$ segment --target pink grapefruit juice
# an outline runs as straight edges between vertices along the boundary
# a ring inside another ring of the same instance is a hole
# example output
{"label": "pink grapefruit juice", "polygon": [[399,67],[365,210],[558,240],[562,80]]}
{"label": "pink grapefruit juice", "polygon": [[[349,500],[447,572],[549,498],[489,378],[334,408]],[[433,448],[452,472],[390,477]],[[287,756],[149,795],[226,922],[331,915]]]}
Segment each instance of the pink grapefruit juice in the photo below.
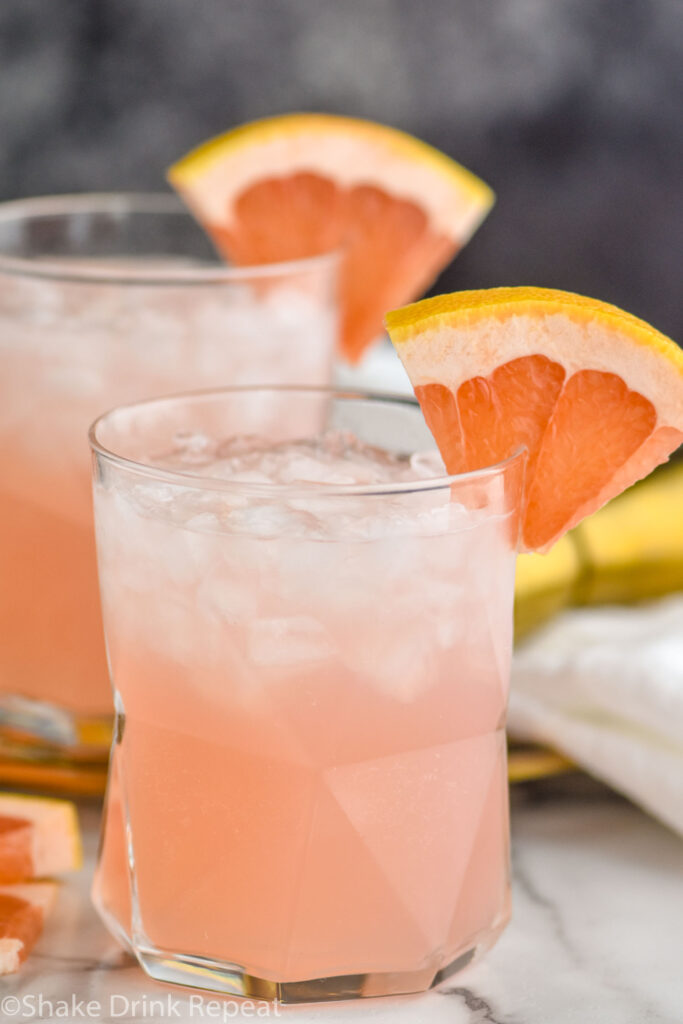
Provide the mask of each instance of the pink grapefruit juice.
{"label": "pink grapefruit juice", "polygon": [[329,380],[336,335],[336,256],[237,271],[205,256],[209,245],[190,215],[171,196],[61,196],[0,204],[0,652],[0,728],[71,747],[81,735],[81,719],[111,720],[112,704],[102,633],[94,544],[87,427],[95,416],[116,404],[185,387],[252,383],[255,379],[323,385]]}
{"label": "pink grapefruit juice", "polygon": [[[504,724],[510,651],[514,553],[500,479],[492,481],[488,507],[465,508],[447,486],[429,487],[424,468],[342,434],[270,447],[249,437],[224,444],[206,440],[206,458],[198,468],[199,438],[182,433],[181,448],[153,462],[168,478],[157,479],[101,462],[95,501],[105,628],[119,720],[103,849],[95,885],[95,900],[107,924],[127,941],[153,976],[158,964],[199,957],[202,964],[283,985],[303,980],[363,976],[363,994],[426,989],[448,966],[491,945],[509,914],[507,784]],[[197,486],[172,476],[180,468],[198,474]],[[130,867],[123,852],[124,820],[128,834]]]}
{"label": "pink grapefruit juice", "polygon": [[3,458],[0,482],[0,536],[2,540],[3,583],[0,589],[2,692],[25,699],[46,702],[87,717],[110,712],[111,696],[104,649],[88,486],[87,460],[74,459],[74,472],[27,461],[20,451],[14,452],[14,460]]}

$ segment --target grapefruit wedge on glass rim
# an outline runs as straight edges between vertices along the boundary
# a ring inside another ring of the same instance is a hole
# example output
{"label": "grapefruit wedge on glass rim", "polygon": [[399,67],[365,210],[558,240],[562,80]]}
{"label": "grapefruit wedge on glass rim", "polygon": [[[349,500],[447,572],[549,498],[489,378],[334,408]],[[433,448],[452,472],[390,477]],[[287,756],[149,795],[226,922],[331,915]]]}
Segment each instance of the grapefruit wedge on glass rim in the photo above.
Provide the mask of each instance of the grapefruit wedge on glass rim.
{"label": "grapefruit wedge on glass rim", "polygon": [[366,347],[381,334],[384,310],[418,297],[469,239],[493,205],[494,195],[484,182],[438,150],[401,131],[369,121],[333,115],[300,113],[279,116],[246,124],[202,144],[169,169],[168,178],[215,243],[222,256],[237,264],[260,264],[309,257],[337,249],[341,251],[342,352],[349,361],[358,361]]}
{"label": "grapefruit wedge on glass rim", "polygon": [[427,299],[387,314],[385,323],[449,473],[465,472],[500,462],[524,445],[528,452],[520,549],[544,551],[574,525],[649,472],[683,442],[683,350],[645,322],[609,304],[558,290],[518,287],[468,291]]}

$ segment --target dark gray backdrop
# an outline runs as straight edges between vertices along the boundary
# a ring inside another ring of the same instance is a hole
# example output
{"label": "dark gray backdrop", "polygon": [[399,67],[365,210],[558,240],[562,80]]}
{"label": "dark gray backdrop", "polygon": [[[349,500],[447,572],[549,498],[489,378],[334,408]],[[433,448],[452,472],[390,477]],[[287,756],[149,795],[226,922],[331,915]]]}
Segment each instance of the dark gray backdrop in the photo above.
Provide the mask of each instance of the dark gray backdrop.
{"label": "dark gray backdrop", "polygon": [[193,144],[240,121],[290,109],[331,110],[383,120],[416,133],[450,153],[487,179],[498,192],[498,205],[478,235],[440,281],[441,289],[525,283],[567,288],[615,301],[680,338],[682,314],[683,131],[682,126],[683,0],[0,0],[0,198],[63,191],[159,187],[164,167]]}

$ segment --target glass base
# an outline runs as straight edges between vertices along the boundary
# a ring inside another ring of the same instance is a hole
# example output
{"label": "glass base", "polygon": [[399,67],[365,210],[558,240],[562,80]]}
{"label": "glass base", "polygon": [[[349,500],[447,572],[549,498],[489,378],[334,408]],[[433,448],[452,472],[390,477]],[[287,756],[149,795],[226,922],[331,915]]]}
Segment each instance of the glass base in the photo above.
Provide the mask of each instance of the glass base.
{"label": "glass base", "polygon": [[[313,863],[317,873],[291,871],[284,886],[265,900],[259,887],[260,875],[240,882],[251,885],[252,903],[243,900],[238,924],[228,886],[215,886],[218,907],[194,901],[204,899],[203,876],[179,872],[185,903],[169,913],[169,897],[174,885],[155,890],[157,872],[168,868],[155,838],[148,873],[141,872],[121,788],[121,747],[114,746],[101,847],[92,890],[94,904],[109,931],[131,952],[149,976],[158,981],[252,999],[297,1003],[415,994],[437,986],[492,946],[510,918],[510,896],[508,864],[507,784],[503,736],[494,739],[497,761],[485,757],[482,798],[470,803],[472,821],[462,814],[449,851],[437,846],[439,878],[425,868],[424,844],[420,843],[420,860],[400,875],[374,877],[361,892],[352,885],[354,865],[345,862],[337,875],[322,855]],[[300,932],[292,939],[292,903],[287,905],[289,932],[276,931],[274,911],[282,908],[279,895],[298,898],[301,915],[293,921]],[[312,878],[318,881],[316,892],[333,901],[312,903],[309,889]],[[344,829],[337,823],[327,834],[344,839]],[[375,839],[371,821],[364,824],[364,836]],[[265,865],[278,864],[276,851],[268,854]],[[404,801],[399,809],[401,823],[408,812]],[[385,850],[386,860],[397,848],[390,843]],[[176,845],[168,846],[164,857],[173,856]],[[474,750],[490,751],[480,740]],[[336,898],[344,885],[345,903]],[[308,841],[311,830],[300,830]],[[220,861],[212,860],[215,875]],[[425,835],[415,828],[412,837]],[[377,904],[387,915],[376,914]],[[198,904],[205,916],[197,917]]]}
{"label": "glass base", "polygon": [[467,966],[493,944],[504,927],[506,920],[480,944],[473,945],[453,959],[448,965],[438,970],[432,967],[410,972],[356,974],[283,982],[271,981],[248,973],[238,966],[230,963],[203,958],[174,954],[148,947],[139,947],[134,951],[137,959],[149,977],[161,982],[205,990],[225,995],[290,1004],[297,1004],[416,994],[436,987]]}
{"label": "glass base", "polygon": [[96,909],[109,932],[140,965],[148,976],[157,981],[230,996],[289,1004],[297,1004],[417,994],[439,986],[484,954],[495,944],[509,922],[510,914],[509,896],[495,922],[472,940],[443,967],[441,957],[435,956],[432,964],[420,970],[343,975],[284,982],[271,980],[252,974],[235,963],[159,949],[142,936],[131,937],[126,927],[104,903],[97,874],[92,894]]}

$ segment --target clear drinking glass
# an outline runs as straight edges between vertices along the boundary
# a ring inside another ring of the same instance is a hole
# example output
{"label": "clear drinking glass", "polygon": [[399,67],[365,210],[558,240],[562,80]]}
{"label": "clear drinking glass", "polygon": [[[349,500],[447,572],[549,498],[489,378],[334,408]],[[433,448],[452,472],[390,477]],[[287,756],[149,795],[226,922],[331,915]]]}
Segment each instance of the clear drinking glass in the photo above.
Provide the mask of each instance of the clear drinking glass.
{"label": "clear drinking glass", "polygon": [[329,384],[337,328],[336,255],[251,268],[227,267],[219,261],[202,231],[173,195],[83,195],[16,201],[0,205],[0,589],[0,737],[11,740],[37,738],[72,750],[109,732],[94,728],[102,716],[111,716],[111,697],[103,646],[92,531],[87,427],[94,417],[115,404],[183,388],[255,383]]}
{"label": "clear drinking glass", "polygon": [[[93,893],[100,915],[154,979],[292,1002],[420,991],[438,983],[494,943],[509,915],[507,776],[504,727],[511,649],[513,578],[523,457],[459,478],[434,473],[435,451],[418,406],[408,399],[321,390],[257,389],[206,392],[136,404],[108,413],[93,426],[95,516],[104,621],[117,715],[104,834]],[[390,465],[388,483],[368,475],[366,448],[332,471],[297,439],[318,437],[328,430],[343,449],[352,435],[381,450],[372,465]],[[274,468],[272,451],[291,442],[285,467]],[[249,450],[239,482],[230,466]]]}

